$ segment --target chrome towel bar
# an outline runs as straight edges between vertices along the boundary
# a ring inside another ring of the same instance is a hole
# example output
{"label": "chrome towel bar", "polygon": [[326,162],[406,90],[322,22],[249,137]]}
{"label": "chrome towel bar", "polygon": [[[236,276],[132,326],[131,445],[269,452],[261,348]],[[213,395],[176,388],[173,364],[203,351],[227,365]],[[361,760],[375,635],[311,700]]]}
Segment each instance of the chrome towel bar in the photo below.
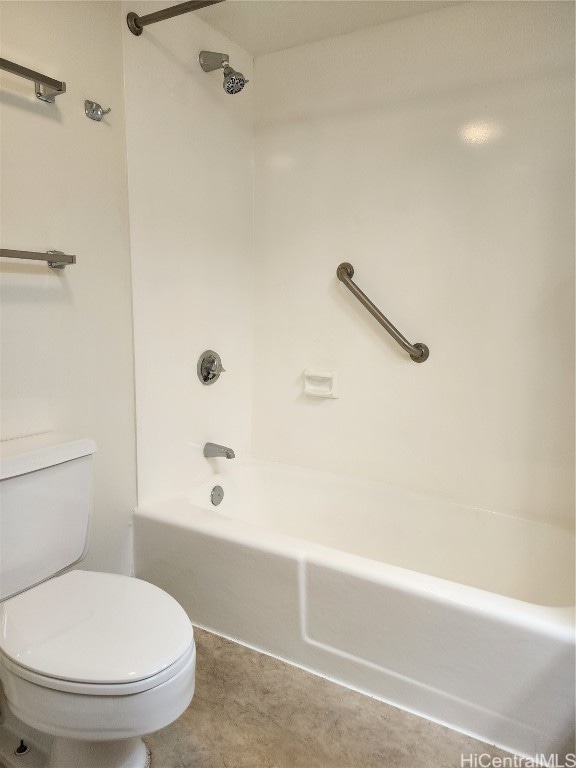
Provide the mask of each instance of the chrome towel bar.
{"label": "chrome towel bar", "polygon": [[414,344],[410,343],[380,311],[373,303],[352,280],[354,273],[354,267],[349,263],[342,263],[337,267],[336,275],[361,303],[388,332],[396,341],[410,356],[413,361],[419,363],[423,362],[429,358],[429,349],[425,344],[418,342]]}
{"label": "chrome towel bar", "polygon": [[5,258],[32,260],[38,260],[47,262],[48,266],[57,269],[63,269],[65,266],[76,263],[76,255],[65,254],[60,251],[55,250],[51,250],[44,253],[5,249],[0,249],[0,257]]}
{"label": "chrome towel bar", "polygon": [[66,92],[66,83],[54,79],[2,58],[0,58],[0,69],[29,80],[34,81],[36,98],[49,103],[55,103],[55,96],[62,94]]}

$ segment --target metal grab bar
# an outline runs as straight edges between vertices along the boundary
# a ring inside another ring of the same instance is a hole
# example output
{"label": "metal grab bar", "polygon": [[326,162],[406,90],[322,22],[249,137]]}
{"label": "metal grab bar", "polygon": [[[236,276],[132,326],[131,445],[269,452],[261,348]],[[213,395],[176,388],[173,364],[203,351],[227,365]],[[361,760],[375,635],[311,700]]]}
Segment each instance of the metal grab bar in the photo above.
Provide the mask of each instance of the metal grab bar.
{"label": "metal grab bar", "polygon": [[63,269],[65,266],[76,263],[76,256],[67,254],[56,250],[51,250],[44,253],[5,249],[0,249],[0,257],[30,260],[35,260],[46,261],[49,267],[56,269]]}
{"label": "metal grab bar", "polygon": [[50,103],[55,103],[55,96],[62,94],[66,92],[66,83],[54,79],[2,58],[0,58],[0,69],[35,82],[35,94],[38,99]]}
{"label": "metal grab bar", "polygon": [[337,277],[356,297],[363,305],[409,355],[414,362],[421,363],[428,359],[429,355],[429,349],[425,344],[419,343],[411,344],[380,311],[352,280],[354,273],[354,267],[349,263],[341,263],[338,267],[336,273]]}

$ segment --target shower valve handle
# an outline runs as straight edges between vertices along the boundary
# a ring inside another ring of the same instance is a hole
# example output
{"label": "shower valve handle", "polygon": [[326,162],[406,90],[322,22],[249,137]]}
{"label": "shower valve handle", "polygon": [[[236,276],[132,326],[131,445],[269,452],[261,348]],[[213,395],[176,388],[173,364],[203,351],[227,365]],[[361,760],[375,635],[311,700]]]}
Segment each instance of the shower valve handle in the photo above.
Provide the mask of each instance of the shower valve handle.
{"label": "shower valve handle", "polygon": [[212,374],[219,374],[226,371],[222,364],[220,360],[212,359],[207,365],[207,366]]}

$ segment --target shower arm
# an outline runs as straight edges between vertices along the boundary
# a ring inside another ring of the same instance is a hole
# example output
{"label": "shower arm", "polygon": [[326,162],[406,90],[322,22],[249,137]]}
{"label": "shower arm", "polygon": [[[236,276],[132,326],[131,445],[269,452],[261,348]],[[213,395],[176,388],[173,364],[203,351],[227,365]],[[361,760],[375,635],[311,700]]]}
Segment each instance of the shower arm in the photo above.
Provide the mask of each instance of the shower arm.
{"label": "shower arm", "polygon": [[423,362],[429,358],[429,349],[425,344],[417,342],[413,345],[404,337],[352,280],[354,273],[354,267],[349,263],[343,263],[338,266],[336,273],[338,278],[353,294],[360,302],[387,331],[395,340],[410,356],[413,361],[419,363]]}
{"label": "shower arm", "polygon": [[127,26],[134,35],[141,35],[144,27],[151,24],[161,21],[186,13],[201,9],[224,1],[225,0],[190,0],[190,1],[139,17],[134,11],[127,14]]}

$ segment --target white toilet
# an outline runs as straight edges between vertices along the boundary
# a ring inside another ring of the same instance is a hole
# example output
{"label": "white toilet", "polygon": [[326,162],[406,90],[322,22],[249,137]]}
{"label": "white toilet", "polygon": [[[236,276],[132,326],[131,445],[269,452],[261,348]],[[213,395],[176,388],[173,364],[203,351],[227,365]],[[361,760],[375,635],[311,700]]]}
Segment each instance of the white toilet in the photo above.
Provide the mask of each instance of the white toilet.
{"label": "white toilet", "polygon": [[72,440],[48,433],[0,443],[0,670],[0,677],[10,711],[25,723],[54,737],[47,768],[145,768],[149,757],[141,736],[164,727],[180,716],[189,705],[194,692],[195,650],[192,625],[183,609],[172,597],[149,583],[126,576],[74,570],[60,574],[85,556],[91,504],[92,455],[97,448],[91,440]]}

